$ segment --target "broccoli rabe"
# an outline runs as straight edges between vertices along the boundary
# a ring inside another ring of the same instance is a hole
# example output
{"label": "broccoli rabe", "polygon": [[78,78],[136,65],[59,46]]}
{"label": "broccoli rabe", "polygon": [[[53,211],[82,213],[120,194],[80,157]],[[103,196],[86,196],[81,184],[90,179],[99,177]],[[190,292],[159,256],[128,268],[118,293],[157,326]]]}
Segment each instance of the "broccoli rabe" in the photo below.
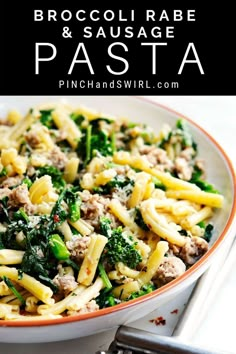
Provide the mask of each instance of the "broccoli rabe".
{"label": "broccoli rabe", "polygon": [[213,185],[202,179],[201,178],[203,171],[201,170],[196,166],[194,166],[194,170],[190,182],[195,184],[202,190],[206,192],[213,193],[219,194],[217,193],[219,193],[215,188]]}
{"label": "broccoli rabe", "polygon": [[96,302],[98,305],[100,309],[113,306],[120,303],[122,301],[114,297],[113,293],[112,295],[112,290],[108,291],[106,290],[108,289],[102,289],[98,297],[95,298]]}
{"label": "broccoli rabe", "polygon": [[177,128],[175,132],[176,136],[178,133],[182,138],[182,143],[183,147],[185,147],[192,146],[196,151],[196,145],[194,141],[193,140],[192,136],[189,131],[187,123],[184,119],[178,119],[176,123],[176,128]]}
{"label": "broccoli rabe", "polygon": [[90,158],[91,158],[96,155],[96,151],[97,152],[104,156],[111,155],[112,155],[112,149],[111,142],[108,136],[108,134],[101,130],[95,134],[92,133],[90,143],[90,150],[91,154]]}
{"label": "broccoli rabe", "polygon": [[79,218],[80,220],[80,215],[81,199],[78,194],[71,189],[67,189],[65,195],[65,199],[67,203],[68,207],[68,215],[69,219],[73,222],[76,222]]}
{"label": "broccoli rabe", "polygon": [[112,155],[115,150],[115,138],[114,133],[109,134],[104,130],[101,129],[98,123],[102,120],[110,124],[110,120],[99,118],[90,122],[86,129],[82,129],[82,137],[78,144],[77,150],[78,154],[84,162],[85,167],[89,163],[92,158],[98,154],[104,156]]}
{"label": "broccoli rabe", "polygon": [[121,226],[115,229],[111,229],[110,221],[108,218],[102,217],[100,220],[100,232],[109,239],[104,249],[103,255],[103,259],[105,259],[109,265],[114,265],[119,262],[123,262],[123,263],[131,268],[135,268],[142,260],[142,258],[139,252],[136,248],[136,242],[134,242],[132,236],[126,236],[123,231]]}
{"label": "broccoli rabe", "polygon": [[7,170],[4,166],[0,172],[0,177],[4,177],[7,176],[8,171]]}
{"label": "broccoli rabe", "polygon": [[162,189],[160,190],[166,191],[166,187],[158,178],[154,177],[152,177],[152,181],[154,184],[155,188]]}
{"label": "broccoli rabe", "polygon": [[9,278],[5,276],[2,277],[2,278],[5,283],[11,291],[20,302],[23,305],[25,305],[25,300],[21,294],[15,287]]}
{"label": "broccoli rabe", "polygon": [[150,293],[156,289],[155,285],[150,283],[149,284],[143,285],[141,289],[139,291],[135,292],[134,292],[129,296],[127,300],[129,300],[134,299],[147,294]]}
{"label": "broccoli rabe", "polygon": [[112,288],[112,284],[111,283],[104,267],[102,263],[100,262],[98,265],[99,274],[103,281],[104,285],[107,290],[110,290]]}
{"label": "broccoli rabe", "polygon": [[176,127],[172,129],[166,137],[162,139],[158,146],[165,149],[168,144],[172,142],[173,139],[176,143],[178,141],[181,145],[182,149],[184,149],[187,147],[192,147],[194,152],[193,154],[196,154],[197,150],[197,145],[188,129],[188,127],[187,122],[183,119],[179,119],[176,123]]}
{"label": "broccoli rabe", "polygon": [[134,185],[134,180],[122,175],[117,175],[119,176],[116,176],[103,186],[96,187],[94,188],[94,192],[101,194],[111,194],[114,190],[119,189],[125,189],[127,195],[129,195],[131,192]]}
{"label": "broccoli rabe", "polygon": [[39,167],[36,171],[36,176],[39,178],[44,175],[48,175],[51,176],[53,185],[58,191],[60,191],[65,187],[66,183],[64,179],[63,178],[63,174],[60,170],[53,166],[46,165],[42,167]]}
{"label": "broccoli rabe", "polygon": [[210,223],[206,225],[204,221],[202,221],[197,224],[197,225],[202,228],[204,229],[204,233],[203,238],[208,242],[210,242],[212,236],[213,230],[214,228],[212,224]]}
{"label": "broccoli rabe", "polygon": [[80,127],[82,122],[86,119],[85,118],[83,115],[75,113],[74,111],[70,116],[73,121],[75,122],[78,127]]}
{"label": "broccoli rabe", "polygon": [[137,206],[137,208],[135,208],[135,217],[134,221],[135,221],[137,225],[145,231],[149,231],[149,229],[145,222],[144,221],[140,210]]}
{"label": "broccoli rabe", "polygon": [[50,129],[54,127],[55,127],[52,117],[52,115],[51,114],[54,109],[51,109],[47,110],[40,110],[40,114],[41,114],[40,118],[40,122],[48,128]]}

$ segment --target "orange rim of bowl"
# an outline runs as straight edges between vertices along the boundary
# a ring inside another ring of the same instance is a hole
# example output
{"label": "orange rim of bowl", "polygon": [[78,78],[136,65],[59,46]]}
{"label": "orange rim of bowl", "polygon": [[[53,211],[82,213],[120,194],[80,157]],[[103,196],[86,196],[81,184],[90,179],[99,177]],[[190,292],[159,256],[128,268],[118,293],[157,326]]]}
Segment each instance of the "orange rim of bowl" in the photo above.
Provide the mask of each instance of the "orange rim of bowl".
{"label": "orange rim of bowl", "polygon": [[100,317],[106,315],[118,312],[142,303],[148,300],[164,294],[178,285],[195,273],[199,268],[203,266],[216,250],[225,238],[226,234],[230,230],[236,211],[236,176],[231,162],[224,150],[216,140],[206,131],[200,126],[189,118],[170,108],[146,98],[140,97],[132,97],[138,100],[151,105],[156,106],[177,116],[181,116],[189,122],[199,130],[209,139],[222,155],[227,163],[227,167],[229,168],[233,182],[234,192],[234,196],[232,208],[228,221],[223,231],[205,255],[180,276],[174,280],[158,289],[148,294],[132,300],[93,312],[90,313],[52,319],[43,319],[25,320],[0,320],[0,327],[33,327],[44,326],[57,325],[75,322],[80,322],[86,320]]}

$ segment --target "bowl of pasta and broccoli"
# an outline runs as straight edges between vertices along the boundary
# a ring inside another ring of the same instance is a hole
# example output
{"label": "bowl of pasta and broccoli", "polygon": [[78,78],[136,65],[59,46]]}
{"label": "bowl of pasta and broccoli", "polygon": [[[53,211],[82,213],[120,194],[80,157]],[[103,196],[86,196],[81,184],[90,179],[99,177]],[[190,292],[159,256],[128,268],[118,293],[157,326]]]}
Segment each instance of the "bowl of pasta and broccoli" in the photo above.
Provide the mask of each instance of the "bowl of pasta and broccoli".
{"label": "bowl of pasta and broccoli", "polygon": [[133,97],[84,96],[80,97],[6,97],[1,108],[0,135],[0,341],[4,342],[7,331],[14,332],[14,342],[22,341],[21,335],[27,328],[31,333],[31,341],[49,341],[67,339],[83,336],[136,320],[172,297],[197,279],[208,267],[232,227],[235,210],[235,177],[230,161],[220,146],[202,129],[188,119],[169,109],[148,101]]}

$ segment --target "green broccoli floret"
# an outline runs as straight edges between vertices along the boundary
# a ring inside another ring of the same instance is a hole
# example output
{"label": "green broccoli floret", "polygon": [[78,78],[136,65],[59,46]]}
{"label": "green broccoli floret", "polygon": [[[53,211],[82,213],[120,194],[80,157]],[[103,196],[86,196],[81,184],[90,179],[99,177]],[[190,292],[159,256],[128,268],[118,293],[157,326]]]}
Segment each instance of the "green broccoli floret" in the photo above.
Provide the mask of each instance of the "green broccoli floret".
{"label": "green broccoli floret", "polygon": [[108,241],[104,249],[103,257],[109,265],[114,265],[119,262],[123,262],[123,263],[131,268],[135,268],[142,260],[142,258],[139,252],[135,247],[137,243],[133,241],[132,235],[128,237],[123,233],[122,226],[112,230],[110,225],[111,221],[107,218],[103,217],[100,220],[100,230],[102,234],[108,238]]}
{"label": "green broccoli floret", "polygon": [[155,290],[156,288],[154,284],[148,283],[150,284],[143,285],[143,286],[139,291],[135,292],[134,292],[129,296],[127,300],[129,300],[134,299],[147,294]]}

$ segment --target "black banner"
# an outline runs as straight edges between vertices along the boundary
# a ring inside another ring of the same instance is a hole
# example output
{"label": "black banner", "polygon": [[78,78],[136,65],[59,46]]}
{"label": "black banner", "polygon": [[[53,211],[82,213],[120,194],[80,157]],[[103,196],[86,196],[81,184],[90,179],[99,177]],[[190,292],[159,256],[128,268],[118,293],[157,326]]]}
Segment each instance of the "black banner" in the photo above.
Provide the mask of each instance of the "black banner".
{"label": "black banner", "polygon": [[5,95],[70,95],[124,95],[236,95],[236,70],[234,48],[234,11],[225,3],[218,7],[206,6],[198,1],[189,1],[183,6],[183,1],[175,2],[160,1],[144,4],[138,7],[136,2],[120,2],[106,6],[102,5],[91,5],[91,1],[83,2],[68,2],[63,7],[49,2],[45,6],[40,2],[35,1],[27,4],[5,4],[1,12],[1,72],[0,94]]}

